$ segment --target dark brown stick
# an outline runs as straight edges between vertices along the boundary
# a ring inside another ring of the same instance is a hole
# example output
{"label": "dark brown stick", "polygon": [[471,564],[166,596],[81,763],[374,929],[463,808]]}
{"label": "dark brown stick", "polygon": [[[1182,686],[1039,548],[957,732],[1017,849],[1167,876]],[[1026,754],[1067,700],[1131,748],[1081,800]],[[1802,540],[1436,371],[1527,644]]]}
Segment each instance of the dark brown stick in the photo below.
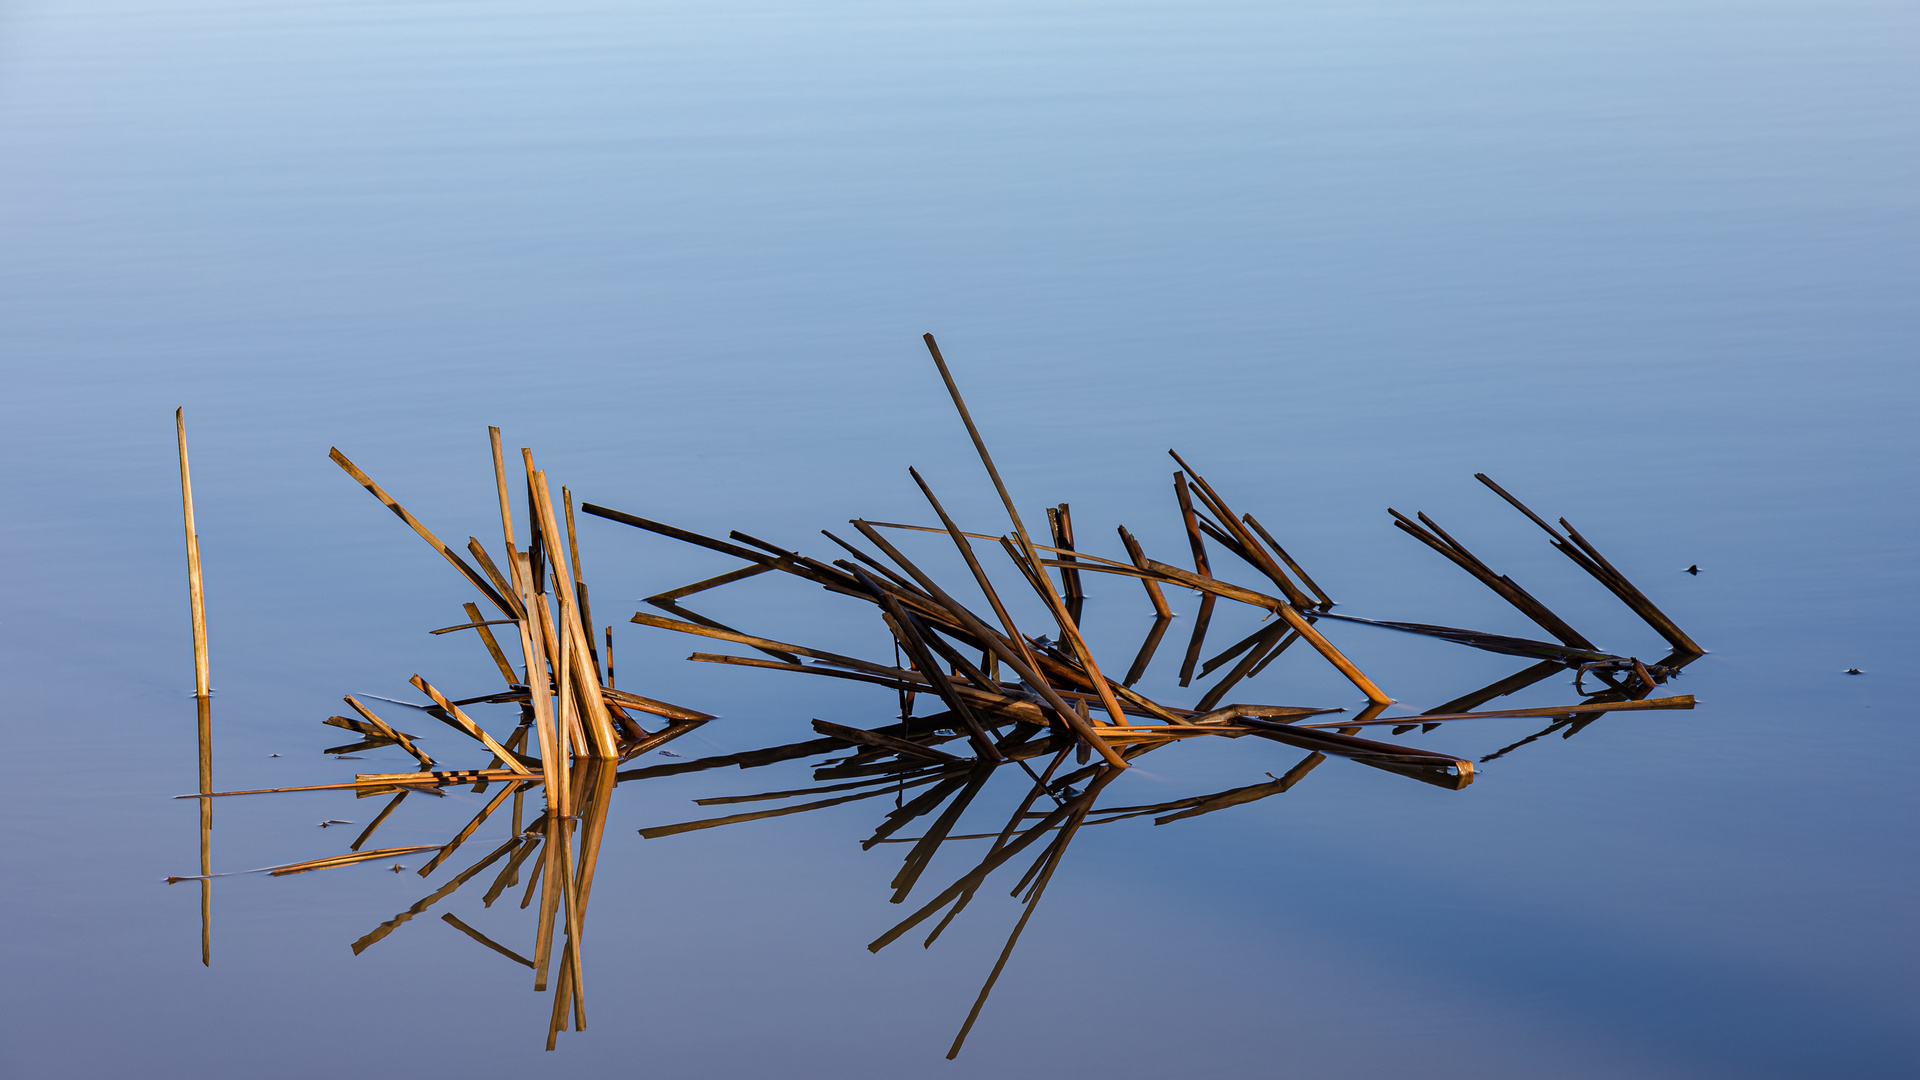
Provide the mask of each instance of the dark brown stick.
{"label": "dark brown stick", "polygon": [[[1129,722],[1102,674],[1090,648],[1081,634],[1075,620],[1038,565],[1040,560],[1016,507],[1006,489],[932,335],[926,333],[923,338],[984,465],[991,476],[1009,516],[1026,563],[1032,567],[1038,577],[1038,592],[1058,623],[1063,636],[1073,648],[1114,724],[1124,726]],[[1109,760],[1116,767],[1125,768],[1125,761],[1115,753]]]}
{"label": "dark brown stick", "polygon": [[1396,527],[1419,540],[1466,571],[1524,615],[1570,647],[1592,651],[1595,646],[1508,577],[1498,574],[1423,513],[1418,515],[1425,528],[1390,507],[1387,512],[1395,519]]}
{"label": "dark brown stick", "polygon": [[[1176,495],[1194,559],[1197,576],[1210,579],[1211,574],[1204,543],[1183,473],[1177,471],[1174,475]],[[1179,685],[1183,687],[1190,685],[1195,666],[1198,662],[1215,603],[1212,591],[1203,596],[1180,672]],[[1143,569],[1152,567],[1152,560],[1146,560]]]}
{"label": "dark brown stick", "polygon": [[[1173,614],[1158,583],[1151,578],[1143,576],[1141,580],[1158,617],[1165,618]],[[1137,540],[1124,526],[1119,526],[1118,532],[1123,545],[1134,565],[1144,570],[1145,556]]]}
{"label": "dark brown stick", "polygon": [[[1050,529],[1061,560],[1070,563],[1077,562],[1073,554],[1065,554],[1075,551],[1069,504],[1063,502],[1048,512]],[[1085,599],[1078,570],[1063,567],[1060,571],[1065,597],[1069,603]]]}
{"label": "dark brown stick", "polygon": [[1356,719],[1324,724],[1303,724],[1301,728],[1348,727],[1444,722],[1453,720],[1546,717],[1622,711],[1679,709],[1688,710],[1695,707],[1695,699],[1691,694],[1670,697],[1496,711],[1438,714],[1432,713],[1392,718]]}
{"label": "dark brown stick", "polygon": [[1210,484],[1176,452],[1170,449],[1169,454],[1191,478],[1196,490],[1221,519],[1220,524],[1232,532],[1238,542],[1239,554],[1273,581],[1292,604],[1302,608],[1312,606],[1313,602],[1287,575],[1266,552]]}
{"label": "dark brown stick", "polygon": [[[476,604],[467,601],[464,607],[471,620],[471,626],[476,630],[505,681],[510,685],[520,681],[489,628],[489,624],[480,618],[480,610]],[[520,620],[504,620],[516,626],[520,625]]]}
{"label": "dark brown stick", "polygon": [[989,647],[1059,714],[1060,718],[1106,758],[1124,765],[1124,760],[1106,744],[1099,734],[1054,692],[1049,682],[1030,667],[1023,658],[971,613],[951,597],[867,523],[857,520],[853,524],[872,542],[906,571],[932,596],[966,624],[967,629]]}
{"label": "dark brown stick", "polygon": [[753,565],[712,577],[665,592],[644,598],[645,603],[656,604],[661,601],[673,601],[710,589],[765,573],[775,568],[772,564],[766,565]]}
{"label": "dark brown stick", "polygon": [[921,636],[915,620],[884,590],[863,572],[855,571],[870,588],[876,601],[882,605],[889,627],[913,660],[914,664],[928,680],[950,710],[956,713],[982,761],[1002,760],[978,719],[963,698],[956,693],[955,688]]}
{"label": "dark brown stick", "polygon": [[1315,596],[1319,598],[1323,607],[1332,607],[1336,603],[1313,580],[1257,520],[1250,514],[1242,514],[1242,519],[1251,527],[1258,536],[1287,566]]}
{"label": "dark brown stick", "polygon": [[330,458],[413,529],[420,537],[442,554],[444,558],[500,610],[511,618],[517,614],[507,600],[499,594],[487,580],[464,561],[447,545],[399,504],[365,473],[336,448],[330,448]]}
{"label": "dark brown stick", "polygon": [[[1620,573],[1602,558],[1582,536],[1571,542],[1519,500],[1483,473],[1476,473],[1475,477],[1547,532],[1554,546],[1616,595],[1625,604],[1671,643],[1677,650],[1697,655],[1705,655],[1703,650]],[[1563,518],[1560,523],[1573,533],[1573,529]]]}

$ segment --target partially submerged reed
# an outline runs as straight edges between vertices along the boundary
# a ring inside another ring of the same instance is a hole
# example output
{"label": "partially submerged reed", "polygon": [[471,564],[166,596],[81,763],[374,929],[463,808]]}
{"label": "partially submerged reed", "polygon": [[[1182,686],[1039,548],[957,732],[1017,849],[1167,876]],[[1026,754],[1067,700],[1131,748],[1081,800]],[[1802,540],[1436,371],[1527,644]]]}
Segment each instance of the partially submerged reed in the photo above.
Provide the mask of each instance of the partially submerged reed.
{"label": "partially submerged reed", "polygon": [[[1474,781],[1474,759],[1363,737],[1364,728],[1390,726],[1394,735],[1464,720],[1535,717],[1551,721],[1544,730],[1480,760],[1492,760],[1554,731],[1569,736],[1610,711],[1692,708],[1691,696],[1649,696],[1701,650],[1563,518],[1564,535],[1484,475],[1482,481],[1550,534],[1551,542],[1669,641],[1675,651],[1653,664],[1603,651],[1509,578],[1494,571],[1427,516],[1392,513],[1394,524],[1466,571],[1556,639],[1548,642],[1451,627],[1335,614],[1333,599],[1252,514],[1238,514],[1200,472],[1173,451],[1176,504],[1193,569],[1153,559],[1124,524],[1117,529],[1124,560],[1098,556],[1077,541],[1070,504],[1048,507],[1045,545],[1031,536],[931,334],[925,344],[1006,513],[1007,529],[965,532],[916,470],[908,470],[938,525],[852,520],[859,543],[822,530],[841,555],[818,559],[736,530],[720,539],[589,502],[579,512],[739,559],[740,568],[650,596],[630,623],[749,649],[759,656],[694,651],[689,660],[870,683],[891,690],[902,704],[900,722],[866,729],[811,717],[812,738],[757,750],[622,770],[621,766],[717,718],[614,686],[611,625],[597,636],[570,490],[554,492],[528,448],[509,471],[499,428],[488,428],[501,530],[497,548],[470,536],[462,557],[336,447],[330,457],[437,552],[492,610],[468,601],[463,620],[430,633],[473,632],[505,686],[456,700],[417,673],[409,680],[428,702],[412,706],[477,744],[472,768],[446,768],[353,695],[343,699],[357,716],[323,720],[360,738],[327,754],[396,747],[416,759],[414,771],[358,774],[351,782],[212,792],[205,621],[182,416],[179,431],[201,729],[201,786],[202,855],[201,888],[209,889],[211,804],[214,796],[331,789],[391,798],[344,854],[261,869],[279,876],[432,851],[418,874],[429,876],[511,802],[512,837],[425,898],[352,944],[358,954],[504,859],[482,901],[488,907],[528,876],[520,908],[538,905],[530,959],[449,914],[442,919],[475,942],[532,970],[535,990],[553,990],[546,1045],[586,1024],[581,939],[612,792],[619,784],[720,767],[756,768],[826,755],[808,787],[700,800],[701,805],[783,804],[640,830],[648,840],[893,795],[896,804],[864,845],[912,844],[890,886],[899,904],[950,841],[992,840],[974,867],[870,946],[876,951],[945,910],[925,941],[930,945],[997,869],[1037,843],[1042,846],[1013,890],[1025,909],[948,1054],[957,1054],[1073,837],[1083,828],[1150,815],[1159,825],[1285,793],[1332,755],[1451,790]],[[871,606],[896,646],[896,658],[876,661],[745,632],[690,610],[681,601],[769,572],[791,575]],[[1385,716],[1394,700],[1322,632],[1322,620],[1368,623],[1536,661],[1532,666],[1420,715]],[[1098,807],[1100,796],[1139,756],[1187,739],[1252,737],[1307,751],[1289,771],[1262,783],[1140,806]],[[1316,720],[1343,707],[1222,703],[1230,693],[1300,641],[1353,685],[1367,703],[1355,716]],[[1081,627],[1088,574],[1138,579],[1154,612],[1153,625],[1118,681],[1099,663]],[[486,805],[446,844],[362,850],[406,798],[464,784],[481,793],[500,785]],[[1165,589],[1198,591],[1201,603],[1180,660],[1180,687],[1227,669],[1188,706],[1155,700],[1137,689],[1174,617]],[[987,610],[972,609],[888,538],[903,533],[941,534],[953,544]],[[1604,684],[1576,705],[1477,712],[1477,708],[1565,670]],[[962,816],[996,775],[1028,785],[1013,815],[995,832],[957,832]],[[1203,661],[1213,611],[1223,602],[1261,611],[1262,627]],[[1030,591],[1046,613],[1045,634],[1016,625],[1002,589]],[[517,706],[518,725],[498,738],[465,710],[480,704]],[[1210,555],[1223,550],[1265,580],[1256,588],[1224,580]],[[524,796],[537,790],[544,806],[523,826]],[[920,837],[895,836],[912,822],[932,817]],[[939,703],[934,715],[913,715],[921,695]],[[1013,569],[996,583],[988,563]],[[203,901],[203,960],[210,911]]]}

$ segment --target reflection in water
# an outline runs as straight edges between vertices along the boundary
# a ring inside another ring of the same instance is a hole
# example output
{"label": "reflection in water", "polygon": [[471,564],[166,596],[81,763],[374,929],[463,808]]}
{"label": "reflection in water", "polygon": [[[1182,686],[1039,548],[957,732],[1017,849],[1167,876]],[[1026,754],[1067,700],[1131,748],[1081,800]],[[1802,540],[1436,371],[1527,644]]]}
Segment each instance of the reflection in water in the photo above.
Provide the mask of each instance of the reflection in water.
{"label": "reflection in water", "polygon": [[[410,681],[432,704],[413,706],[474,740],[490,757],[481,769],[446,770],[359,699],[343,699],[358,716],[325,720],[362,737],[327,754],[395,746],[416,758],[418,770],[278,791],[338,789],[391,798],[344,854],[263,869],[279,876],[431,851],[422,878],[444,866],[493,817],[511,812],[511,838],[351,945],[356,955],[492,870],[482,903],[488,908],[525,880],[519,907],[538,906],[530,957],[448,913],[441,919],[477,943],[533,971],[534,990],[553,992],[547,1043],[586,1025],[583,931],[612,795],[618,785],[725,767],[751,769],[817,758],[811,786],[695,800],[703,806],[768,806],[640,830],[648,840],[892,796],[893,802],[862,846],[908,844],[889,900],[906,903],[941,850],[956,842],[990,841],[962,859],[969,868],[868,946],[875,952],[927,923],[930,946],[999,870],[1026,857],[1011,891],[1024,908],[949,1050],[957,1055],[1073,840],[1083,828],[1147,816],[1164,825],[1288,792],[1332,755],[1451,790],[1473,782],[1473,761],[1360,735],[1382,725],[1396,735],[1472,719],[1542,717],[1546,728],[1480,760],[1495,760],[1555,731],[1568,738],[1610,711],[1692,707],[1692,697],[1650,697],[1700,650],[1563,519],[1564,535],[1484,476],[1486,484],[1548,532],[1554,544],[1675,645],[1656,665],[1602,651],[1507,577],[1494,572],[1423,514],[1395,523],[1470,573],[1548,632],[1559,644],[1424,624],[1374,623],[1538,662],[1420,715],[1385,716],[1393,701],[1315,627],[1320,618],[1372,622],[1330,612],[1334,602],[1251,515],[1236,516],[1216,490],[1176,454],[1175,491],[1195,570],[1152,560],[1123,527],[1124,563],[1077,548],[1068,504],[1047,510],[1051,545],[1033,542],[930,336],[935,362],[1009,515],[1008,535],[963,532],[917,473],[912,473],[941,527],[852,521],[876,554],[827,532],[851,558],[825,562],[736,531],[724,541],[587,503],[584,511],[739,558],[745,567],[648,598],[675,618],[635,613],[633,623],[751,647],[771,659],[695,653],[694,660],[847,679],[887,687],[900,697],[900,721],[868,730],[814,719],[815,738],[756,750],[622,770],[622,766],[715,718],[615,687],[609,647],[601,654],[575,535],[573,497],[563,487],[558,514],[544,472],[522,451],[528,543],[521,549],[498,428],[490,429],[503,542],[497,562],[478,538],[469,538],[470,564],[336,449],[333,459],[435,549],[502,617],[466,603],[466,621],[433,632],[475,631],[506,687],[455,701],[417,674]],[[906,659],[888,664],[752,635],[684,608],[682,599],[776,570],[873,605]],[[1282,777],[1145,805],[1099,805],[1107,787],[1141,756],[1186,739],[1249,737],[1307,751]],[[1079,630],[1084,572],[1139,579],[1158,616],[1122,681],[1108,680]],[[1222,703],[1230,691],[1302,640],[1350,681],[1370,702],[1356,716],[1315,720],[1343,709]],[[1183,655],[1180,685],[1227,670],[1190,708],[1163,704],[1134,690],[1168,628],[1167,584],[1201,591],[1203,602]],[[408,798],[463,784],[493,797],[445,843],[369,850],[364,847]],[[992,620],[956,600],[881,531],[942,534],[957,547]],[[997,547],[1049,611],[1057,638],[1021,632],[981,562],[975,541]],[[1585,700],[1571,706],[1474,712],[1482,705],[1570,669]],[[1213,606],[1240,602],[1279,618],[1202,662]],[[1278,597],[1220,579],[1208,559],[1207,539],[1269,579]],[[214,878],[207,844],[212,796],[210,785],[207,696],[201,695],[202,791],[202,842],[202,897]],[[518,706],[520,724],[501,741],[463,711],[480,703]],[[517,657],[502,648],[493,626],[514,627]],[[525,795],[537,788],[545,805],[525,822]],[[940,711],[915,716],[918,696],[936,697]],[[1014,803],[1009,817],[971,809]],[[996,782],[1005,798],[979,799]]]}

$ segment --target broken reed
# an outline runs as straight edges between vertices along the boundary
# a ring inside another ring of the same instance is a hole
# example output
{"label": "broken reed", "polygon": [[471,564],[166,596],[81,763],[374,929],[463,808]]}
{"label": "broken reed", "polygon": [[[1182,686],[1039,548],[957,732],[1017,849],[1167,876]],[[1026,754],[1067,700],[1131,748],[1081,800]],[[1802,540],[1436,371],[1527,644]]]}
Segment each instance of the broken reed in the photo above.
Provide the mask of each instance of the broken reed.
{"label": "broken reed", "polygon": [[[1564,537],[1490,479],[1479,479],[1549,532],[1553,542],[1671,642],[1677,651],[1655,665],[1603,652],[1509,578],[1496,573],[1423,513],[1415,520],[1390,510],[1396,525],[1464,569],[1558,640],[1557,644],[1457,628],[1349,617],[1253,515],[1236,513],[1208,480],[1173,450],[1175,500],[1194,569],[1153,560],[1125,525],[1117,528],[1126,561],[1095,556],[1077,544],[1070,505],[1047,508],[1048,545],[1033,541],[936,342],[924,341],[1010,525],[1002,534],[963,532],[916,469],[908,469],[939,526],[852,520],[870,550],[822,530],[849,557],[823,561],[734,530],[725,541],[587,502],[580,511],[731,556],[746,566],[646,598],[673,618],[636,612],[632,623],[745,646],[767,658],[695,652],[689,659],[873,683],[901,696],[902,723],[869,730],[814,719],[815,739],[743,754],[616,772],[618,764],[663,746],[714,717],[613,687],[611,625],[600,653],[569,489],[557,500],[528,448],[511,484],[499,429],[488,428],[501,530],[499,558],[470,536],[465,559],[335,447],[331,458],[429,545],[499,614],[465,602],[464,620],[431,633],[473,631],[506,688],[454,701],[416,673],[411,684],[432,702],[418,708],[479,744],[490,760],[478,769],[441,769],[414,741],[349,694],[344,700],[360,717],[325,720],[362,738],[328,754],[396,746],[417,759],[415,772],[358,774],[352,782],[217,793],[210,786],[204,618],[182,416],[177,414],[202,721],[202,786],[203,842],[202,889],[212,877],[205,840],[211,796],[338,789],[393,797],[344,854],[262,869],[278,875],[342,866],[398,854],[436,852],[418,874],[428,876],[511,799],[514,827],[509,842],[353,946],[356,954],[503,857],[509,859],[485,897],[488,907],[531,866],[522,908],[539,899],[533,959],[524,958],[450,915],[444,920],[475,941],[533,970],[535,990],[555,989],[547,1037],[586,1024],[580,939],[609,799],[618,783],[727,764],[750,768],[850,748],[854,756],[815,772],[828,786],[702,802],[754,801],[860,788],[852,795],[641,831],[647,838],[805,811],[923,786],[930,789],[893,813],[867,845],[890,842],[900,825],[947,805],[897,876],[895,902],[903,899],[981,786],[1004,764],[1019,763],[1035,787],[976,869],[872,946],[876,950],[953,901],[932,942],[993,870],[1042,837],[1053,838],[1019,884],[1028,905],[950,1053],[957,1053],[1071,838],[1082,826],[1165,812],[1156,822],[1182,819],[1285,791],[1330,755],[1452,789],[1473,781],[1472,760],[1361,737],[1363,727],[1391,725],[1396,733],[1464,719],[1545,717],[1549,728],[1483,761],[1557,730],[1569,735],[1610,710],[1693,707],[1692,697],[1649,698],[1654,687],[1698,655],[1697,647],[1563,519]],[[743,632],[687,609],[679,601],[768,572],[787,573],[872,605],[904,661],[877,662]],[[1315,626],[1321,618],[1363,622],[1537,660],[1535,666],[1418,716],[1384,717],[1393,700]],[[1150,806],[1118,808],[1089,823],[1099,792],[1140,754],[1199,736],[1252,737],[1307,750],[1307,758],[1274,782]],[[1301,640],[1352,683],[1369,704],[1353,719],[1302,722],[1344,709],[1221,703],[1229,692]],[[1087,573],[1138,578],[1154,611],[1154,624],[1120,681],[1107,677],[1081,630]],[[406,796],[464,783],[481,793],[497,782],[501,789],[448,844],[361,851]],[[1201,604],[1180,663],[1180,686],[1233,666],[1189,707],[1158,702],[1135,690],[1170,625],[1169,585],[1199,591]],[[882,530],[945,534],[992,614],[973,611],[889,540]],[[1483,713],[1470,710],[1568,668],[1608,686],[1579,705]],[[1045,610],[1050,636],[1021,630],[974,543],[998,550]],[[1250,606],[1276,619],[1202,663],[1213,612],[1220,602]],[[1208,540],[1267,580],[1276,595],[1222,580],[1211,559]],[[463,710],[474,704],[518,705],[520,724],[499,740]],[[538,786],[547,805],[531,825],[520,827],[522,796]],[[912,701],[927,693],[944,707],[935,717],[912,717]],[[1042,797],[1056,805],[1035,824],[1022,825]],[[513,507],[523,499],[527,538],[521,545]],[[1070,754],[1081,767],[1058,782],[1052,778]],[[504,648],[492,628],[512,626],[516,642]],[[936,747],[965,741],[971,758]],[[1025,763],[1050,754],[1044,775]],[[640,716],[666,721],[649,731]]]}

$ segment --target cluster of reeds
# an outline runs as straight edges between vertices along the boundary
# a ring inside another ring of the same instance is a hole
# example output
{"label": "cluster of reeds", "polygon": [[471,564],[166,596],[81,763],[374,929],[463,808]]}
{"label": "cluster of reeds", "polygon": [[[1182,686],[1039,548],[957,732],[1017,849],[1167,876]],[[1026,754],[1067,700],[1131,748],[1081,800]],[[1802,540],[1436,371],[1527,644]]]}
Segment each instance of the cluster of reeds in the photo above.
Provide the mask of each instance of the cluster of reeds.
{"label": "cluster of reeds", "polygon": [[[417,674],[410,681],[431,703],[413,706],[475,741],[489,758],[479,769],[447,770],[353,695],[344,699],[356,715],[325,720],[361,737],[328,753],[396,746],[418,760],[417,771],[362,774],[350,782],[244,792],[212,792],[207,741],[204,627],[189,493],[186,504],[202,708],[202,785],[203,833],[202,890],[212,876],[205,839],[213,795],[340,789],[393,797],[343,855],[264,869],[282,875],[431,850],[421,876],[432,873],[511,799],[512,838],[431,895],[353,944],[356,954],[504,858],[484,901],[489,908],[533,860],[521,906],[540,905],[531,960],[448,914],[443,919],[480,943],[534,970],[535,990],[556,989],[547,1037],[585,1025],[580,939],[612,790],[620,783],[725,766],[750,768],[852,750],[816,769],[816,787],[701,800],[705,804],[781,801],[788,805],[640,831],[649,839],[895,794],[897,805],[865,845],[912,842],[891,898],[902,903],[944,843],[991,838],[989,853],[969,872],[870,947],[877,950],[945,908],[929,945],[995,870],[1044,837],[1050,840],[1014,889],[1027,906],[952,1049],[956,1054],[1071,839],[1081,827],[1151,814],[1171,822],[1287,791],[1330,755],[1454,790],[1473,781],[1472,759],[1363,737],[1368,726],[1428,732],[1451,720],[1546,717],[1547,728],[1481,759],[1485,762],[1554,731],[1569,736],[1608,711],[1692,707],[1693,698],[1649,695],[1701,650],[1563,518],[1564,535],[1483,475],[1479,479],[1549,532],[1554,544],[1667,638],[1675,652],[1655,664],[1602,651],[1506,576],[1497,574],[1429,518],[1393,514],[1396,525],[1455,562],[1557,639],[1558,644],[1455,628],[1334,614],[1332,599],[1253,515],[1239,513],[1177,453],[1173,483],[1193,569],[1151,559],[1125,526],[1116,530],[1125,560],[1094,556],[1077,544],[1069,504],[1048,508],[1046,544],[1030,535],[931,335],[928,349],[1006,511],[1009,529],[995,534],[963,531],[917,471],[908,469],[939,525],[851,521],[866,547],[822,530],[846,556],[823,561],[737,531],[722,540],[590,503],[580,511],[741,559],[741,568],[647,598],[664,615],[634,613],[632,623],[750,647],[762,656],[694,653],[691,660],[815,675],[885,686],[900,697],[900,722],[868,729],[813,719],[815,738],[744,753],[622,770],[618,766],[715,718],[614,687],[611,626],[600,649],[578,550],[572,493],[563,487],[557,505],[529,450],[510,485],[499,430],[489,428],[502,531],[499,560],[475,537],[462,558],[336,448],[332,459],[440,553],[495,611],[467,602],[464,621],[432,633],[475,632],[506,687],[454,700]],[[872,605],[899,650],[891,663],[745,633],[685,608],[685,598],[767,572],[787,573]],[[1320,619],[1364,622],[1538,661],[1522,671],[1419,715],[1385,717],[1392,698],[1317,629]],[[1251,736],[1308,751],[1295,767],[1268,782],[1146,806],[1095,809],[1102,791],[1140,755],[1188,738]],[[1301,640],[1342,674],[1369,702],[1356,716],[1314,721],[1343,708],[1223,703],[1230,692]],[[1088,572],[1140,580],[1156,618],[1122,678],[1109,676],[1080,630]],[[481,793],[497,782],[500,791],[451,841],[437,846],[364,850],[364,845],[406,798],[461,784]],[[1163,590],[1173,585],[1201,594],[1181,663],[1180,687],[1227,669],[1188,706],[1160,703],[1135,689],[1175,618]],[[988,612],[971,609],[888,539],[900,530],[942,534],[956,547]],[[1031,787],[999,832],[956,833],[957,822],[991,778],[1016,763]],[[1471,710],[1569,669],[1605,685],[1578,704],[1522,710]],[[1003,557],[1049,613],[1044,635],[1019,628],[985,563]],[[1202,661],[1216,604],[1248,604],[1268,617],[1258,630]],[[478,703],[518,705],[520,724],[498,740],[463,710]],[[1223,580],[1209,558],[1217,547],[1266,579],[1259,590]],[[546,805],[532,823],[522,824],[524,794],[538,787]],[[940,811],[921,838],[894,837],[907,823]],[[512,507],[523,492],[529,533],[521,544]],[[938,700],[940,711],[916,717],[913,702],[922,694]],[[510,656],[492,628],[512,626],[517,647]],[[1080,768],[1056,776],[1070,754]]]}

